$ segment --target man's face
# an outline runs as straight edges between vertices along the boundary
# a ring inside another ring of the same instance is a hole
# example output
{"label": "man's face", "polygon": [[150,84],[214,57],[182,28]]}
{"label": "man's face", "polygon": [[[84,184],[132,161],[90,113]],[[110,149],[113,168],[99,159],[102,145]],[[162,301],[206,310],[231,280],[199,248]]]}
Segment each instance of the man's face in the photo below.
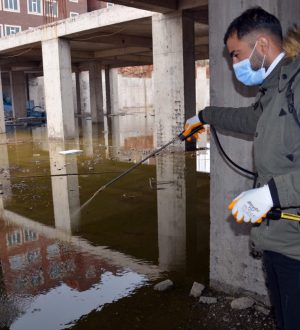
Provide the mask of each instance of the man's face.
{"label": "man's face", "polygon": [[251,41],[246,37],[239,39],[238,38],[236,33],[235,33],[229,37],[227,41],[227,48],[231,58],[233,64],[235,64],[250,57],[251,56],[250,62],[253,69],[257,69],[261,68],[264,60],[264,56],[260,53],[258,45],[254,46],[257,40]]}

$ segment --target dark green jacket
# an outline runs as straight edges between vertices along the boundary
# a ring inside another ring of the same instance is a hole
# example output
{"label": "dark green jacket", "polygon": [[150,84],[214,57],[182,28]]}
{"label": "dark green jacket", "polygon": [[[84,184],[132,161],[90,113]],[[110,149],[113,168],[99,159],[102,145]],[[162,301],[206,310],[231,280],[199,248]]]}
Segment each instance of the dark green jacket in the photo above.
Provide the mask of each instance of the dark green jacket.
{"label": "dark green jacket", "polygon": [[[297,121],[295,114],[300,119],[300,73],[296,75],[292,87],[294,94],[295,113],[291,113],[288,106],[288,101],[286,93],[289,82],[300,68],[300,55],[295,60],[291,61],[284,59],[280,62],[266,79],[260,87],[255,103],[248,107],[238,108],[206,107],[198,116],[206,123],[214,126],[232,131],[246,133],[252,135],[254,140],[254,156],[255,166],[258,174],[257,187],[268,183],[270,188],[275,206],[282,208],[287,212],[297,214],[300,210],[300,125]],[[300,260],[300,222],[282,219],[278,221],[264,221],[260,226],[252,228],[251,238],[257,249],[279,252],[289,257]]]}

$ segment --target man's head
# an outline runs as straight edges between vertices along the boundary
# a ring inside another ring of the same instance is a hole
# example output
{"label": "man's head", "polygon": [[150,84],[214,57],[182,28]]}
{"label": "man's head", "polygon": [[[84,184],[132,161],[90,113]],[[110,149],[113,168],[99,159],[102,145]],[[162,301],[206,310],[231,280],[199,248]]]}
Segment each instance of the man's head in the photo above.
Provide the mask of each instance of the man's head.
{"label": "man's head", "polygon": [[267,12],[260,7],[255,7],[249,9],[233,20],[226,31],[224,38],[224,42],[229,52],[234,64],[239,62],[251,56],[251,64],[253,69],[258,69],[263,65],[267,68],[282,50],[282,30],[280,22],[275,16]]}

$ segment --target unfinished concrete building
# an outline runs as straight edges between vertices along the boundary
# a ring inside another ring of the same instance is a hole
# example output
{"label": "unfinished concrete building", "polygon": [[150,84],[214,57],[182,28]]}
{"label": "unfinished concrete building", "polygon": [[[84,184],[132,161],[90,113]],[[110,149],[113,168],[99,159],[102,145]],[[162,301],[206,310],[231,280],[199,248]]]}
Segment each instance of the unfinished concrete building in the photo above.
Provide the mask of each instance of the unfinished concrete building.
{"label": "unfinished concrete building", "polygon": [[[152,64],[154,69],[153,92],[155,119],[155,145],[160,146],[167,142],[182,130],[185,120],[195,113],[196,96],[195,83],[195,61],[201,59],[210,59],[210,101],[212,105],[227,106],[239,106],[249,104],[253,96],[234,82],[231,69],[224,52],[223,35],[229,22],[244,10],[255,5],[259,5],[279,17],[285,30],[299,19],[300,3],[295,0],[280,1],[276,0],[261,1],[245,0],[169,0],[165,1],[153,0],[149,1],[113,0],[112,3],[119,5],[104,10],[91,12],[9,36],[0,39],[0,65],[2,73],[8,73],[12,76],[13,110],[15,118],[26,116],[26,75],[43,76],[45,92],[45,104],[47,115],[48,137],[55,139],[74,139],[75,126],[74,117],[76,112],[88,114],[95,123],[103,121],[103,116],[108,113],[117,101],[114,97],[114,68]],[[248,253],[248,229],[225,220],[230,216],[226,203],[240,192],[251,187],[251,181],[239,175],[224,161],[213,144],[211,150],[211,182],[210,279],[213,286],[228,289],[241,289],[261,295],[266,293],[261,267],[261,261],[253,259]],[[252,143],[236,137],[220,134],[225,149],[245,167],[252,168]],[[0,103],[0,133],[5,134],[4,109]],[[76,77],[76,98],[73,97],[72,83],[72,72]],[[184,149],[183,145],[178,142],[177,149]]]}

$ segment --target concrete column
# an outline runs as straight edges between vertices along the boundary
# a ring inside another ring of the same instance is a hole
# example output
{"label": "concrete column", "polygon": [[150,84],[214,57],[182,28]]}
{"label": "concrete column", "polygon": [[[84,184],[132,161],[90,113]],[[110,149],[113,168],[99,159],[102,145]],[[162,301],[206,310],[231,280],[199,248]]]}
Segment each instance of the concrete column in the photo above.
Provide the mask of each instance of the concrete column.
{"label": "concrete column", "polygon": [[0,134],[4,133],[6,132],[5,123],[5,116],[4,109],[3,98],[2,83],[1,70],[0,72]]}
{"label": "concrete column", "polygon": [[119,99],[118,95],[119,93],[118,74],[118,69],[110,69],[109,74],[109,86],[110,94],[111,110],[111,114],[117,114],[120,112],[119,105]]}
{"label": "concrete column", "polygon": [[11,93],[12,101],[13,114],[15,118],[25,117],[27,116],[26,105],[26,82],[24,72],[20,71],[11,71],[10,74]]}
{"label": "concrete column", "polygon": [[111,101],[110,82],[110,70],[109,66],[105,66],[102,77],[103,85],[103,95],[104,113],[107,115],[111,114]]}
{"label": "concrete column", "polygon": [[53,39],[42,42],[43,66],[44,70],[44,78],[45,100],[47,115],[48,136],[52,138],[66,139],[75,137],[75,130],[74,111],[72,85],[72,74],[71,65],[70,46],[68,41],[61,39]]}
{"label": "concrete column", "polygon": [[79,72],[75,72],[75,81],[76,97],[76,113],[79,114],[81,113],[81,103],[80,86],[80,77]]}
{"label": "concrete column", "polygon": [[90,94],[89,89],[89,73],[87,70],[83,70],[79,72],[79,79],[80,97],[80,101],[81,113],[85,115],[90,114],[91,114]]}
{"label": "concrete column", "polygon": [[87,63],[88,70],[80,71],[80,79],[79,77],[80,82],[81,106],[82,112],[86,114],[90,114],[94,123],[103,122],[103,101],[102,80],[101,67],[96,63]]}
{"label": "concrete column", "polygon": [[181,270],[185,269],[186,263],[186,194],[185,171],[185,157],[184,153],[166,154],[159,155],[156,159],[157,183],[157,202],[158,224],[159,265],[160,269],[170,271]]}
{"label": "concrete column", "polygon": [[[77,229],[80,219],[80,212],[78,212],[80,207],[79,186],[77,172],[78,174],[77,161],[77,156],[65,156],[58,153],[65,149],[64,144],[60,144],[49,142],[49,153],[50,163],[51,179],[53,202],[55,221],[55,227],[71,234]],[[76,174],[74,175],[67,175],[69,174]]]}
{"label": "concrete column", "polygon": [[[182,129],[186,118],[194,115],[196,102],[195,99],[195,71],[194,48],[194,20],[187,15],[181,12],[174,12],[166,15],[160,14],[153,15],[152,24],[153,41],[154,83],[154,89],[153,94],[155,114],[155,145],[160,146],[166,143],[179,133]],[[177,142],[176,147],[182,149],[184,148],[184,144]]]}
{"label": "concrete column", "polygon": [[92,67],[90,70],[90,79],[93,87],[92,92],[93,97],[95,100],[95,107],[92,112],[92,122],[95,123],[102,123],[104,122],[103,99],[102,78],[102,70],[101,65],[97,63],[93,63]]}
{"label": "concrete column", "polygon": [[[262,295],[266,295],[265,283],[263,275],[261,261],[252,258],[249,254],[249,234],[251,225],[237,225],[231,216],[227,208],[232,199],[243,191],[252,188],[252,181],[239,174],[224,162],[212,140],[211,149],[211,182],[210,209],[211,219],[210,242],[210,280],[212,286],[227,290],[245,290]],[[249,7],[260,5],[266,10],[276,15],[281,21],[284,27],[291,26],[291,23],[299,21],[300,3],[292,0],[285,1],[275,0],[229,0],[225,2],[221,0],[209,0],[209,39],[211,83],[210,97],[212,105],[221,106],[243,106],[251,104],[253,100],[252,96],[256,94],[256,90],[250,90],[236,81],[232,72],[230,59],[224,56],[223,36],[231,21]],[[222,144],[227,153],[240,165],[251,170],[253,161],[252,152],[252,142],[246,141],[239,135],[234,135],[223,132],[219,136]]]}

